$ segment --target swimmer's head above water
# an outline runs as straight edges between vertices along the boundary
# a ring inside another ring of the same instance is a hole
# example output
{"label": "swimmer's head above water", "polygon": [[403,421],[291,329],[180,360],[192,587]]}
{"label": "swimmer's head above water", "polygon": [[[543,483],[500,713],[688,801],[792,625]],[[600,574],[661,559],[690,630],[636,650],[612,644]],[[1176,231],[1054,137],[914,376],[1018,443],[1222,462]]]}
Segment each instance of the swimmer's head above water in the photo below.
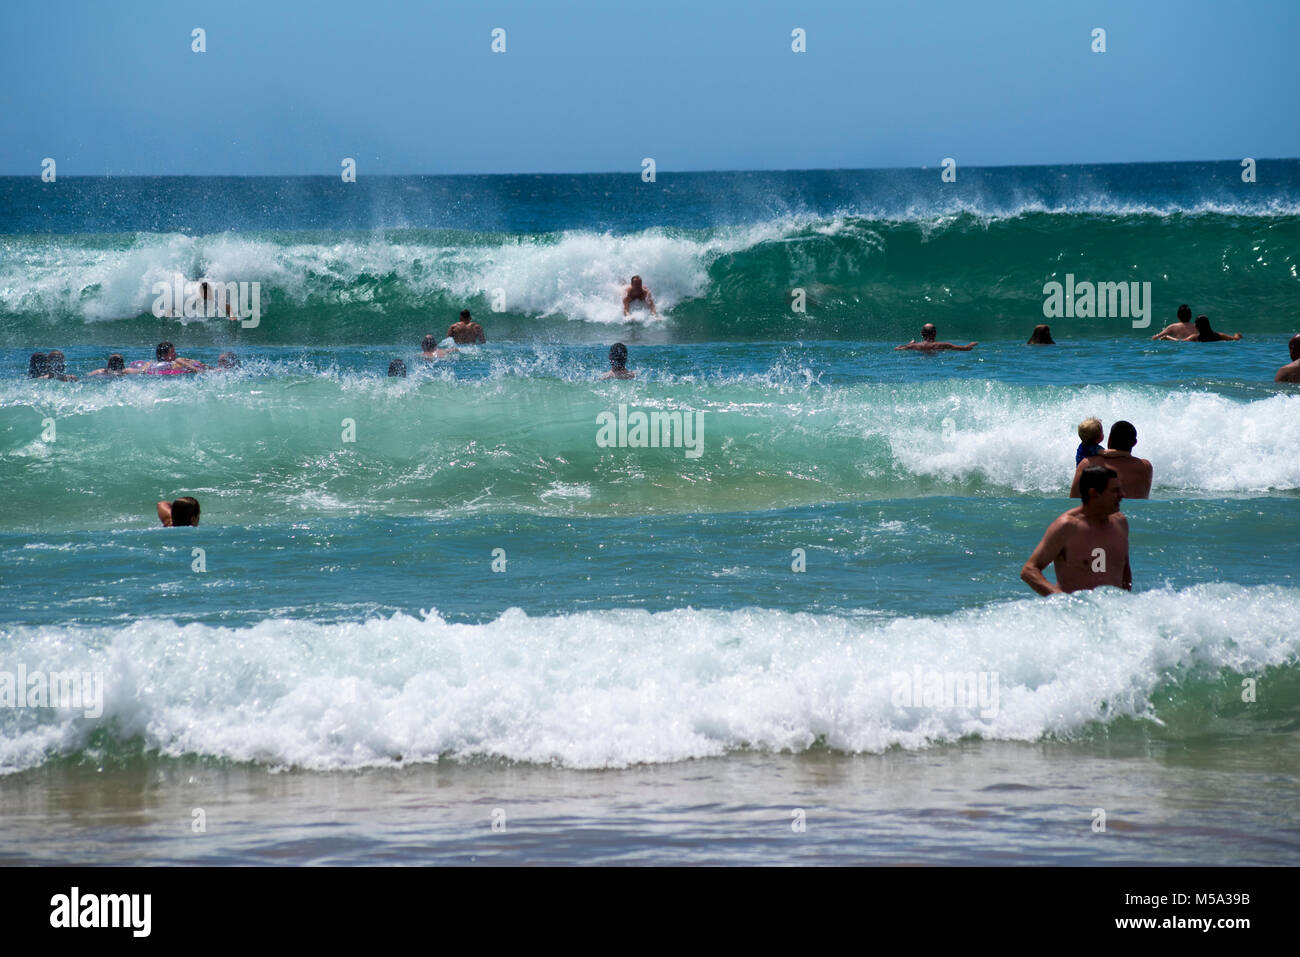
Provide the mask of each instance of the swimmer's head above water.
{"label": "swimmer's head above water", "polygon": [[32,378],[39,378],[49,374],[49,358],[47,354],[43,352],[38,352],[32,354],[29,360],[29,368],[28,375]]}
{"label": "swimmer's head above water", "polygon": [[617,342],[610,347],[609,354],[609,360],[613,369],[622,369],[626,368],[628,353],[626,345],[620,342]]}
{"label": "swimmer's head above water", "polygon": [[1300,361],[1300,334],[1297,334],[1289,340],[1289,352],[1290,356],[1293,361]]}
{"label": "swimmer's head above water", "polygon": [[388,369],[388,377],[406,377],[407,371],[405,364],[401,359],[395,359],[390,362]]}
{"label": "swimmer's head above water", "polygon": [[921,329],[921,336],[923,341],[932,342],[937,340],[937,329],[935,325],[931,323],[925,323]]}
{"label": "swimmer's head above water", "polygon": [[1179,306],[1177,313],[1177,317],[1179,321],[1186,322],[1190,322],[1192,319],[1192,313],[1189,305],[1183,304]]}
{"label": "swimmer's head above water", "polygon": [[[1118,481],[1118,473],[1113,469],[1101,465],[1083,469],[1079,482],[1080,493],[1084,507],[1103,505],[1106,515],[1118,511],[1123,496]],[[1110,482],[1115,479],[1115,484],[1112,489]]]}

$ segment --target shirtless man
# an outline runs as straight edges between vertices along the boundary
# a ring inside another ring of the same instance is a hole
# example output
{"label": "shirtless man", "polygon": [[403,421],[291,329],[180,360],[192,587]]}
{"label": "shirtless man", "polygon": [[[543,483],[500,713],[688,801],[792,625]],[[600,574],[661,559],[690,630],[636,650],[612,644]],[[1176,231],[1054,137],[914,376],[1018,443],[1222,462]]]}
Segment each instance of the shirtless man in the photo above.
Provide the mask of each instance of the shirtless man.
{"label": "shirtless man", "polygon": [[913,340],[906,344],[895,347],[894,351],[909,350],[928,352],[951,350],[962,351],[970,351],[979,343],[971,342],[963,346],[948,342],[936,342],[937,330],[934,324],[928,323],[921,328],[922,341]]}
{"label": "shirtless man", "polygon": [[431,333],[422,337],[421,348],[421,358],[425,360],[435,360],[444,358],[459,351],[453,348],[449,349],[443,349],[438,346],[438,341]]}
{"label": "shirtless man", "polygon": [[[1108,468],[1094,467],[1085,470],[1082,477],[1083,504],[1062,514],[1048,528],[1042,539],[1022,568],[1021,579],[1040,595],[1067,593],[1108,585],[1131,590],[1132,576],[1129,559],[1127,518],[1118,510],[1124,497],[1116,471]],[[1043,571],[1048,564],[1053,564],[1057,580],[1056,585],[1045,578]]]}
{"label": "shirtless man", "polygon": [[1275,375],[1275,382],[1300,383],[1300,334],[1296,334],[1289,342],[1289,352],[1292,362],[1281,367]]}
{"label": "shirtless man", "polygon": [[1088,457],[1078,463],[1071,486],[1070,498],[1081,498],[1081,476],[1086,469],[1093,467],[1107,467],[1115,471],[1119,476],[1125,497],[1135,499],[1149,499],[1153,473],[1151,461],[1133,456],[1131,452],[1137,441],[1136,429],[1131,423],[1121,420],[1111,426],[1107,449],[1099,455]]}
{"label": "shirtless man", "polygon": [[481,344],[486,342],[485,335],[482,326],[472,320],[469,310],[461,310],[459,317],[459,321],[450,326],[447,333],[457,344]]}
{"label": "shirtless man", "polygon": [[638,275],[633,275],[630,281],[630,285],[626,288],[623,300],[623,312],[625,316],[630,316],[629,308],[631,303],[638,300],[644,302],[648,308],[651,316],[658,317],[652,295],[649,289],[642,284],[642,278]]}
{"label": "shirtless man", "polygon": [[619,342],[612,345],[609,351],[610,371],[604,375],[602,379],[614,379],[627,380],[635,377],[635,372],[626,368],[628,357],[626,344]]}
{"label": "shirtless man", "polygon": [[1183,341],[1195,338],[1198,334],[1192,319],[1192,313],[1187,303],[1179,306],[1177,313],[1178,321],[1167,326],[1150,338],[1154,340],[1168,340]]}
{"label": "shirtless man", "polygon": [[167,340],[158,344],[155,351],[156,360],[149,368],[153,369],[176,368],[192,372],[204,371],[205,367],[203,363],[188,358],[178,357],[173,344]]}

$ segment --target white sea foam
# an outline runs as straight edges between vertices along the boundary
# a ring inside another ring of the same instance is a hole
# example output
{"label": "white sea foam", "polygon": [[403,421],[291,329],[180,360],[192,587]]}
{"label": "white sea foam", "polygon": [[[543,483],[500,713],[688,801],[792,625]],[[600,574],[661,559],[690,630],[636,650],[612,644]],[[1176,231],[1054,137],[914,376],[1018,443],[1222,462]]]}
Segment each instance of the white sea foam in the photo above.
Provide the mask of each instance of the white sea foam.
{"label": "white sea foam", "polygon": [[[514,609],[485,625],[450,624],[434,613],[341,625],[269,619],[244,629],[146,619],[118,628],[23,627],[0,634],[0,669],[103,671],[105,678],[104,716],[91,720],[78,713],[0,711],[0,771],[39,765],[49,754],[82,751],[96,727],[172,755],[187,753],[323,770],[483,755],[579,768],[605,768],[719,755],[733,748],[804,751],[818,742],[845,752],[879,752],[893,746],[919,748],[968,736],[1025,741],[1077,732],[1090,723],[1127,715],[1159,724],[1157,689],[1219,680],[1223,669],[1248,677],[1298,660],[1300,640],[1291,624],[1300,612],[1300,590],[1270,586],[1202,585],[1181,592],[1157,591],[1135,595],[1109,590],[1080,597],[1016,600],[948,616],[871,620],[756,610],[599,611],[536,619]],[[997,709],[906,707],[896,697],[898,675],[917,671],[997,675]],[[1203,685],[1197,719],[1214,720]]]}

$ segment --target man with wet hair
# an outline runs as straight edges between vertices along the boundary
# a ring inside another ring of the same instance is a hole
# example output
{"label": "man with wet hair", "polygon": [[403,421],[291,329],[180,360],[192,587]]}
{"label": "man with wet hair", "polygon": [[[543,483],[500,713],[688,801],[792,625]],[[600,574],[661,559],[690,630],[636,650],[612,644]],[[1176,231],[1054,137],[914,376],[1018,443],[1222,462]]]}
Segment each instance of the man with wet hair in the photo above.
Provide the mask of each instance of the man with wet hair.
{"label": "man with wet hair", "polygon": [[635,372],[626,368],[628,355],[626,345],[620,342],[611,345],[609,352],[610,370],[601,379],[618,379],[627,380],[635,377]]}
{"label": "man with wet hair", "polygon": [[156,346],[155,355],[156,360],[151,369],[160,370],[171,367],[191,372],[203,371],[206,367],[198,361],[187,358],[178,357],[174,345],[168,341],[163,341]]}
{"label": "man with wet hair", "polygon": [[47,354],[43,352],[37,352],[30,355],[29,364],[28,377],[33,379],[46,378],[49,374],[49,358]]}
{"label": "man with wet hair", "polygon": [[1126,498],[1139,499],[1149,499],[1154,469],[1150,461],[1133,456],[1131,451],[1138,441],[1135,426],[1121,419],[1111,426],[1107,449],[1098,455],[1087,457],[1078,463],[1070,491],[1070,498],[1081,498],[1080,483],[1081,475],[1087,468],[1101,466],[1110,468],[1117,472]]}
{"label": "man with wet hair", "polygon": [[1291,338],[1288,345],[1291,362],[1278,370],[1275,376],[1275,382],[1294,383],[1300,383],[1300,333]]}
{"label": "man with wet hair", "polygon": [[451,337],[456,344],[482,344],[486,342],[485,334],[480,324],[473,321],[469,310],[465,309],[460,312],[459,321],[449,327],[447,335]]}
{"label": "man with wet hair", "polygon": [[1177,312],[1178,321],[1167,326],[1159,332],[1151,337],[1154,340],[1168,340],[1183,341],[1192,339],[1196,337],[1197,331],[1192,320],[1192,312],[1188,304],[1179,305]]}
{"label": "man with wet hair", "polygon": [[895,347],[894,351],[911,350],[925,352],[932,352],[953,350],[958,351],[970,351],[979,343],[971,342],[963,346],[949,342],[943,342],[937,341],[937,329],[934,324],[926,323],[921,330],[922,341],[913,340],[906,344]]}
{"label": "man with wet hair", "polygon": [[635,301],[641,301],[647,306],[651,316],[658,317],[652,294],[648,288],[643,285],[642,279],[638,274],[631,277],[629,286],[625,290],[625,295],[622,303],[624,316],[630,316],[630,304]]}
{"label": "man with wet hair", "polygon": [[[1035,592],[1043,596],[1087,590],[1106,585],[1132,590],[1132,577],[1129,555],[1127,518],[1119,511],[1124,496],[1118,474],[1112,469],[1098,466],[1084,469],[1080,479],[1083,504],[1062,514],[1049,526],[1042,539],[1022,568],[1021,577]],[[1057,580],[1054,584],[1042,573],[1049,563],[1053,565]]]}
{"label": "man with wet hair", "polygon": [[395,359],[390,362],[387,373],[389,377],[407,377],[407,370],[404,362],[399,359]]}
{"label": "man with wet hair", "polygon": [[186,496],[177,499],[170,503],[163,501],[158,502],[156,506],[157,514],[164,527],[199,526],[200,508],[199,502],[194,497]]}

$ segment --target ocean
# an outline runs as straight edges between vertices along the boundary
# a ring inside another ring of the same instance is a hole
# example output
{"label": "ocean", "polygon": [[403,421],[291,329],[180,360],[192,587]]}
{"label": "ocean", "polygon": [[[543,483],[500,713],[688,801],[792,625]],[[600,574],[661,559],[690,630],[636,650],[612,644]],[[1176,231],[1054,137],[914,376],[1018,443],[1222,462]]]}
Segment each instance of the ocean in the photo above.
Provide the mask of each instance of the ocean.
{"label": "ocean", "polygon": [[[1300,324],[1300,160],[1261,160],[1249,185],[1235,162],[969,169],[947,185],[937,169],[620,175],[310,178],[0,178],[0,835],[0,863],[1295,864],[1300,849],[1300,391],[1272,381]],[[1127,500],[1134,588],[1039,599],[1019,579],[1020,566],[1067,501],[1080,419],[1131,420],[1155,474],[1150,501]],[[258,321],[154,315],[157,288],[200,277],[260,284]],[[1149,314],[1044,317],[1045,283],[1137,283]],[[231,350],[242,365],[199,375],[85,379],[112,352],[147,360],[161,339],[209,365]],[[489,340],[436,363],[418,357],[423,334],[441,336],[467,307]],[[1182,302],[1240,343],[1151,342]],[[929,356],[894,351],[926,322],[974,350]],[[161,529],[153,503],[187,494],[202,502],[199,528]],[[664,320],[621,316],[622,286],[642,274]],[[28,355],[57,347],[79,382],[27,379]],[[54,672],[85,678],[76,708],[28,693]],[[602,380],[613,341],[626,343],[634,381]],[[634,438],[636,414],[669,425],[653,446]],[[1024,345],[1044,321],[1058,345]]]}

